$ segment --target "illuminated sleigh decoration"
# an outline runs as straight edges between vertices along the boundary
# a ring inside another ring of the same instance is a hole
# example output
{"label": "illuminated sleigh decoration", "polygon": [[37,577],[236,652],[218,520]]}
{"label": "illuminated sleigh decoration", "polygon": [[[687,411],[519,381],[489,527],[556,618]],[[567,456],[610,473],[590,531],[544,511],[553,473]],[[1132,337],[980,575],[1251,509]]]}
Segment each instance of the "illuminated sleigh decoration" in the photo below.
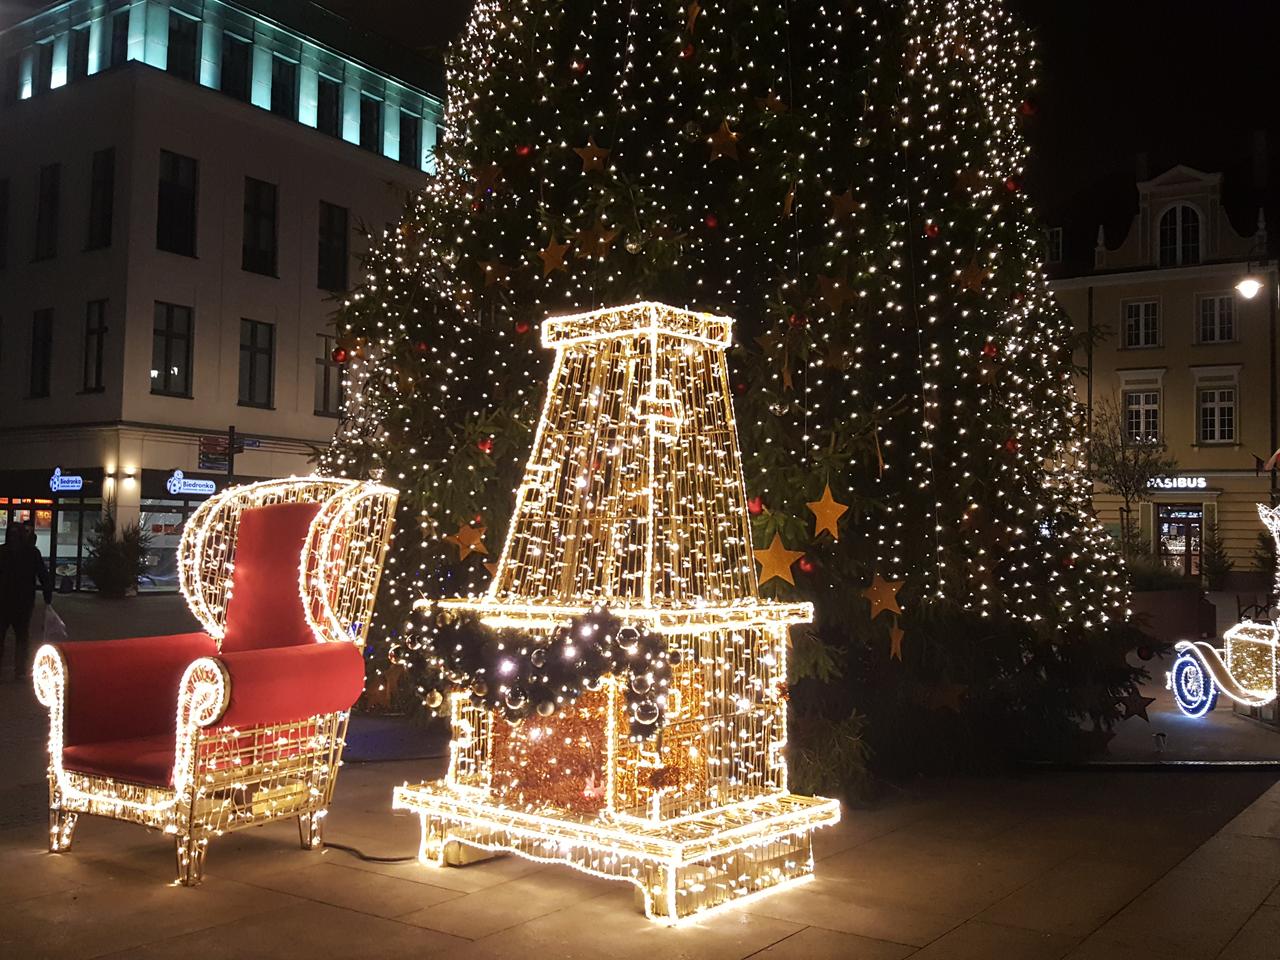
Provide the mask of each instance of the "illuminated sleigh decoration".
{"label": "illuminated sleigh decoration", "polygon": [[633,740],[624,681],[611,676],[554,716],[511,723],[460,692],[452,697],[451,763],[444,781],[399,787],[393,805],[421,816],[421,861],[435,866],[459,865],[500,850],[632,883],[646,916],[670,924],[813,876],[812,833],[840,819],[836,800],[793,795],[788,789],[786,676],[790,626],[811,620],[812,605],[760,599],[725,356],[733,321],[650,302],[545,321],[542,344],[557,350],[545,405],[494,581],[485,597],[443,603],[444,608],[477,615],[491,626],[551,639],[570,620],[600,602],[626,624],[661,635],[680,662],[672,668],[664,727],[648,740]]}
{"label": "illuminated sleigh decoration", "polygon": [[178,552],[184,598],[206,632],[111,641],[46,644],[37,653],[33,679],[38,700],[49,709],[50,851],[69,850],[79,815],[93,815],[136,823],[163,831],[175,839],[178,881],[190,887],[199,883],[210,838],[284,817],[296,817],[304,850],[322,846],[322,822],[334,790],[350,708],[363,689],[363,645],[392,528],[397,492],[375,484],[315,477],[263,482],[230,489],[201,505],[186,525]]}
{"label": "illuminated sleigh decoration", "polygon": [[[1280,643],[1280,630],[1272,623],[1260,623],[1246,620],[1225,632],[1223,650],[1203,641],[1180,641],[1175,648],[1179,656],[1166,676],[1166,688],[1171,689],[1180,711],[1192,718],[1202,717],[1215,707],[1220,692],[1245,707],[1260,707],[1274,702],[1280,694],[1280,659],[1277,654]],[[1280,545],[1280,510],[1258,504],[1259,517]]]}

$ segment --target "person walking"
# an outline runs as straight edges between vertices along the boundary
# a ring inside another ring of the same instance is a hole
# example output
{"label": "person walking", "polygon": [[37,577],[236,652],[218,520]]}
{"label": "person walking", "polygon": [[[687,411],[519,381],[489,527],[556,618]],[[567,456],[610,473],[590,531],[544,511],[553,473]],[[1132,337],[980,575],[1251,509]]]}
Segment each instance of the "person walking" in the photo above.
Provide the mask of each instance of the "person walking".
{"label": "person walking", "polygon": [[0,548],[0,657],[9,629],[13,630],[15,637],[14,679],[21,680],[27,675],[30,624],[35,604],[35,590],[37,586],[42,590],[46,606],[52,605],[53,580],[35,541],[34,530],[20,524],[10,524],[6,531],[5,542]]}

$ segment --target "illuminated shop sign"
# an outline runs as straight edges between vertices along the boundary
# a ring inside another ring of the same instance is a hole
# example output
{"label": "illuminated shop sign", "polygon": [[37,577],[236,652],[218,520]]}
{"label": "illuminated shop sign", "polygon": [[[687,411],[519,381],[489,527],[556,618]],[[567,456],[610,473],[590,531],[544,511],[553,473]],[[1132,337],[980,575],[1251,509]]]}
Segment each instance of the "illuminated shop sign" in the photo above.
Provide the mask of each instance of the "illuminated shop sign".
{"label": "illuminated shop sign", "polygon": [[216,484],[213,480],[190,478],[186,478],[182,470],[175,470],[166,481],[166,488],[171,495],[213,495],[216,491]]}
{"label": "illuminated shop sign", "polygon": [[1148,488],[1156,490],[1203,490],[1208,488],[1208,479],[1203,476],[1188,476],[1184,477],[1160,477],[1154,478],[1148,482]]}
{"label": "illuminated shop sign", "polygon": [[59,466],[53,472],[49,481],[49,488],[54,493],[82,491],[84,484],[83,476],[71,474],[63,474]]}

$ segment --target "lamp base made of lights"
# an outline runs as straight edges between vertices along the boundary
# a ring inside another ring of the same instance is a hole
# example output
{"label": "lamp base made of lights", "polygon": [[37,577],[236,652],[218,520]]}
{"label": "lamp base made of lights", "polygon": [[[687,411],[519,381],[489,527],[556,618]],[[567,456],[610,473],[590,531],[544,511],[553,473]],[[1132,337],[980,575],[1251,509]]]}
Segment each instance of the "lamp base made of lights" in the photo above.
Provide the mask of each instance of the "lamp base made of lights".
{"label": "lamp base made of lights", "polygon": [[482,790],[453,787],[440,782],[401,786],[394,791],[393,808],[418,813],[421,824],[420,862],[432,866],[463,865],[465,848],[492,853],[508,852],[541,862],[564,864],[594,876],[631,882],[637,887],[637,901],[649,919],[672,925],[813,876],[812,832],[840,821],[838,801],[779,793],[673,822],[626,822],[556,810],[540,811],[518,810],[487,800]]}

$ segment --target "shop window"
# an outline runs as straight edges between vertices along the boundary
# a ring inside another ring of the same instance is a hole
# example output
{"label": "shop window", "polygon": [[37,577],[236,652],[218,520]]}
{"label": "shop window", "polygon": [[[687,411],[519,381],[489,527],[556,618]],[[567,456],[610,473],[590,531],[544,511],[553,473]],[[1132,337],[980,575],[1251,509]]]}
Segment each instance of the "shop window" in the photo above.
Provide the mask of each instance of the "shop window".
{"label": "shop window", "polygon": [[54,163],[42,167],[39,175],[33,260],[49,259],[56,256],[58,240],[58,223],[60,203],[60,164]]}
{"label": "shop window", "polygon": [[317,129],[326,134],[336,137],[341,136],[342,105],[342,85],[337,81],[321,75],[318,79],[317,94]]}
{"label": "shop window", "polygon": [[421,118],[401,110],[400,121],[399,162],[417,169],[421,167]]}
{"label": "shop window", "polygon": [[244,210],[242,256],[242,268],[247,271],[272,276],[276,276],[277,262],[277,189],[275,184],[246,177],[244,189]]}
{"label": "shop window", "polygon": [[198,194],[198,162],[192,158],[163,150],[160,153],[157,217],[157,249],[191,257],[196,255],[197,198]]}
{"label": "shop window", "polygon": [[112,14],[110,21],[110,38],[109,67],[117,67],[123,65],[128,59],[130,8],[126,7]]}
{"label": "shop window", "polygon": [[1124,347],[1130,348],[1158,347],[1160,340],[1159,309],[1158,300],[1126,302],[1124,306]]}
{"label": "shop window", "polygon": [[196,80],[199,22],[176,11],[171,10],[169,17],[167,61],[167,71],[178,78],[191,82]]}
{"label": "shop window", "polygon": [[273,391],[274,347],[274,324],[242,318],[240,326],[239,405],[266,408],[272,407]]}
{"label": "shop window", "polygon": [[1168,569],[1187,577],[1200,577],[1203,518],[1203,506],[1196,504],[1158,504],[1158,545],[1161,561]]}
{"label": "shop window", "polygon": [[115,160],[114,148],[108,148],[94,152],[92,157],[88,228],[86,247],[91,250],[107,247],[112,243]]}
{"label": "shop window", "polygon": [[189,398],[192,394],[193,328],[193,313],[191,307],[161,302],[155,302],[152,361],[150,376],[152,394]]}
{"label": "shop window", "polygon": [[1125,393],[1125,418],[1126,432],[1131,440],[1142,442],[1158,442],[1160,438],[1160,395],[1158,391],[1130,391]]}
{"label": "shop window", "polygon": [[361,95],[360,108],[359,147],[378,153],[382,153],[382,120],[383,104],[381,100],[365,95]]}
{"label": "shop window", "polygon": [[253,46],[251,42],[228,31],[223,31],[220,88],[225,94],[243,102],[248,102],[250,98],[252,69],[252,56]]}
{"label": "shop window", "polygon": [[1225,342],[1235,340],[1234,321],[1234,297],[1227,295],[1216,295],[1200,297],[1200,315],[1199,338],[1201,343]]}
{"label": "shop window", "polygon": [[273,55],[272,63],[271,112],[293,120],[297,120],[298,92],[298,65],[294,62],[278,55]]}
{"label": "shop window", "polygon": [[49,397],[52,367],[53,310],[47,308],[35,311],[33,315],[29,377],[29,396],[33,398]]}
{"label": "shop window", "polygon": [[1196,210],[1188,205],[1182,204],[1170,208],[1162,215],[1159,226],[1159,265],[1163,267],[1191,265],[1200,263],[1200,218]]}
{"label": "shop window", "polygon": [[96,300],[88,302],[86,310],[84,338],[83,375],[83,392],[101,392],[104,388],[104,358],[107,329],[106,322],[106,300]]}
{"label": "shop window", "polygon": [[321,334],[318,338],[319,342],[319,354],[316,359],[314,412],[318,416],[336,417],[340,415],[344,398],[343,374],[345,365],[336,361],[333,356],[336,345],[335,337]]}
{"label": "shop window", "polygon": [[349,253],[348,246],[348,209],[320,200],[319,207],[318,257],[317,284],[320,289],[341,292],[347,290]]}
{"label": "shop window", "polygon": [[90,30],[87,24],[71,31],[70,38],[68,64],[69,79],[73,82],[84,79],[88,74],[90,43]]}
{"label": "shop window", "polygon": [[1199,437],[1200,443],[1233,443],[1236,439],[1236,390],[1232,388],[1213,388],[1199,390],[1198,411]]}

